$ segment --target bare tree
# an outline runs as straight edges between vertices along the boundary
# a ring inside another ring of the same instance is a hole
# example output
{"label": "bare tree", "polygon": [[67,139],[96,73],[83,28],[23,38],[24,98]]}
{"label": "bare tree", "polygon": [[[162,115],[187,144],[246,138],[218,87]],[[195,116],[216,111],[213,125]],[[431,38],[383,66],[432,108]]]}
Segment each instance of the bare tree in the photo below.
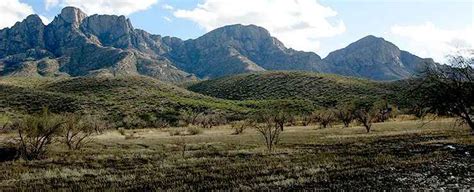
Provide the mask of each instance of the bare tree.
{"label": "bare tree", "polygon": [[261,119],[262,123],[259,123],[255,125],[256,130],[262,135],[265,142],[266,147],[269,152],[273,152],[274,148],[278,143],[279,141],[279,137],[282,131],[282,129],[279,124],[274,120],[278,119],[274,116],[270,115],[262,115]]}
{"label": "bare tree", "polygon": [[313,113],[314,120],[319,123],[321,128],[326,128],[332,124],[335,121],[336,115],[334,111],[335,110],[328,109],[324,109],[322,110],[318,110]]}
{"label": "bare tree", "polygon": [[96,133],[101,132],[104,128],[102,123],[100,123],[94,118],[90,116],[84,117],[78,115],[72,114],[68,114],[65,116],[66,120],[63,126],[63,133],[64,141],[70,150],[77,150],[82,148],[83,146],[91,141],[91,137]]}
{"label": "bare tree", "polygon": [[418,106],[420,106],[421,110],[427,112],[442,115],[452,115],[458,117],[462,122],[467,124],[474,133],[474,51],[468,56],[450,56],[448,66],[444,66],[428,67],[423,74],[421,79],[411,92],[416,97]]}
{"label": "bare tree", "polygon": [[19,148],[20,156],[25,159],[28,160],[38,159],[43,157],[49,149],[49,145],[53,142],[53,138],[59,133],[63,122],[60,116],[49,113],[47,109],[44,109],[42,113],[38,115],[27,116],[21,120],[18,121],[13,124],[13,128],[18,131],[19,141]]}

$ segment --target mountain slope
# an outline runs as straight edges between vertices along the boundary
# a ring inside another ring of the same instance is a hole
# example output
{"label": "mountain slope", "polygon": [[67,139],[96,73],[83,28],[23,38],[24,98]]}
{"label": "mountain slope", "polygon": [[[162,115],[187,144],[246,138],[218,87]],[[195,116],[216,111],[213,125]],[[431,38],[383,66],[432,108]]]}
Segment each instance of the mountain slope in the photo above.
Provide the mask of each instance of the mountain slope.
{"label": "mountain slope", "polygon": [[423,59],[401,50],[393,44],[382,39],[371,36],[366,37],[344,48],[330,54],[323,61],[316,53],[297,51],[286,47],[265,29],[254,25],[232,25],[218,28],[198,38],[184,41],[174,37],[164,37],[150,34],[143,30],[135,29],[129,19],[123,16],[107,15],[96,15],[88,16],[79,9],[67,6],[50,24],[44,25],[38,15],[31,15],[21,22],[16,23],[13,27],[0,30],[0,76],[28,76],[32,77],[45,76],[132,76],[143,75],[170,82],[194,80],[198,77],[207,79],[243,73],[279,70],[293,70],[330,73],[380,80],[393,80],[411,77],[427,65],[435,63],[429,59]]}
{"label": "mountain slope", "polygon": [[215,97],[234,100],[257,100],[280,99],[286,99],[309,100],[320,106],[332,106],[338,103],[365,97],[368,98],[380,98],[386,95],[391,95],[395,90],[392,89],[390,84],[355,78],[351,78],[334,75],[323,74],[303,72],[262,72],[264,73],[245,74],[204,81],[189,86],[188,89],[199,93]]}
{"label": "mountain slope", "polygon": [[[57,78],[0,78],[0,113],[4,113],[17,115],[22,114],[29,114],[41,111],[42,107],[47,107],[54,113],[73,112],[104,116],[108,121],[118,127],[138,127],[147,118],[151,116],[168,121],[178,118],[181,110],[192,110],[225,113],[244,113],[249,109],[237,105],[235,102],[205,96],[147,77],[119,77],[115,78],[101,77]],[[168,123],[177,123],[176,120]]]}
{"label": "mountain slope", "polygon": [[287,48],[277,39],[271,36],[266,29],[253,25],[246,26],[238,24],[223,27],[212,31],[194,40],[185,41],[182,45],[173,50],[170,54],[171,59],[177,63],[177,66],[200,77],[208,77],[212,78],[240,73],[261,71],[268,70],[304,70],[313,71],[317,70],[321,59],[317,54],[313,53],[297,51]]}
{"label": "mountain slope", "polygon": [[330,53],[324,60],[325,66],[326,64],[327,73],[333,73],[347,76],[362,77],[378,80],[393,80],[410,78],[425,68],[426,66],[435,64],[433,60],[420,58],[405,51],[402,51],[392,43],[384,40],[383,38],[379,38],[372,36],[367,36],[351,44],[345,48]]}
{"label": "mountain slope", "polygon": [[[193,79],[193,76],[174,67],[170,61],[158,54],[162,48],[160,42],[161,37],[151,35],[143,31],[134,29],[128,19],[122,16],[94,15],[89,17],[80,10],[72,7],[66,7],[51,23],[46,26],[42,23],[38,16],[33,15],[18,23],[14,27],[0,30],[0,76],[43,76],[48,75],[52,76],[65,75],[75,76],[102,75],[112,76],[135,75],[145,75],[172,82]],[[47,74],[41,73],[41,68],[53,69]]]}

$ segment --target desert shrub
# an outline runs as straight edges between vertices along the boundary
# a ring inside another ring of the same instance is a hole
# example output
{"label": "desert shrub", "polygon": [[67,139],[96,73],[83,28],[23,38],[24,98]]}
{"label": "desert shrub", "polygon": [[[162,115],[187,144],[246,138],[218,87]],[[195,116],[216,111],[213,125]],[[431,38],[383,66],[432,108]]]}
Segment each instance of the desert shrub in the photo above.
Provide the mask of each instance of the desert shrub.
{"label": "desert shrub", "polygon": [[178,136],[182,134],[181,130],[177,129],[173,129],[169,131],[170,136]]}
{"label": "desert shrub", "polygon": [[320,109],[322,110],[318,110],[313,113],[314,121],[319,123],[320,127],[323,128],[327,128],[327,127],[332,125],[332,124],[336,119],[336,113],[334,110],[330,109]]}
{"label": "desert shrub", "polygon": [[217,113],[210,113],[208,114],[201,114],[196,118],[195,123],[197,125],[203,128],[211,128],[214,126],[222,125],[226,123],[226,120],[223,114]]}
{"label": "desert shrub", "polygon": [[146,128],[148,126],[147,122],[143,120],[139,117],[134,116],[130,115],[123,117],[121,124],[122,122],[122,127],[129,129],[144,128]]}
{"label": "desert shrub", "polygon": [[18,132],[19,137],[18,146],[21,157],[27,160],[30,160],[42,158],[47,152],[51,143],[53,142],[53,138],[59,133],[64,122],[63,121],[61,116],[50,113],[47,109],[44,109],[42,113],[37,115],[32,115],[24,117],[24,119],[15,122],[13,126]]}
{"label": "desert shrub", "polygon": [[64,138],[64,142],[70,150],[77,150],[83,147],[87,143],[91,141],[91,136],[96,133],[101,132],[104,128],[102,123],[98,123],[96,119],[89,116],[83,117],[78,115],[72,114],[68,114],[64,116],[65,122],[63,126],[62,135]]}
{"label": "desert shrub", "polygon": [[0,115],[0,132],[5,131],[9,128],[10,124],[11,124],[10,119],[8,116],[4,115]]}
{"label": "desert shrub", "polygon": [[180,113],[180,119],[183,123],[183,125],[187,126],[191,124],[192,125],[196,125],[197,118],[198,118],[201,113],[197,110],[189,109],[185,109],[187,110],[181,110]]}
{"label": "desert shrub", "polygon": [[234,131],[232,134],[234,135],[238,135],[243,133],[246,129],[251,127],[255,125],[254,121],[249,119],[248,120],[236,121],[231,123],[231,126]]}
{"label": "desert shrub", "polygon": [[187,133],[190,135],[198,135],[203,133],[202,129],[201,129],[197,127],[188,127],[187,129]]}
{"label": "desert shrub", "polygon": [[124,128],[118,128],[118,131],[120,135],[125,136],[126,134],[126,132]]}

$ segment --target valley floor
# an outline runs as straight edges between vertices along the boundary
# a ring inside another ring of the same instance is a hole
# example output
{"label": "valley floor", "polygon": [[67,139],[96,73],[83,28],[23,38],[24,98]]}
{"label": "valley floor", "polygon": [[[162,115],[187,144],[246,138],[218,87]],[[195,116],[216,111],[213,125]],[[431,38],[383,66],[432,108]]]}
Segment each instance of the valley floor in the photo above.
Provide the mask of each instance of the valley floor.
{"label": "valley floor", "polygon": [[[454,121],[447,119],[432,122],[423,126],[417,121],[398,121],[375,124],[372,133],[367,134],[362,127],[342,128],[338,126],[320,130],[316,126],[302,127],[288,127],[282,134],[280,145],[274,153],[266,153],[261,138],[254,130],[247,130],[243,135],[231,135],[232,131],[228,126],[205,130],[202,134],[193,136],[170,136],[169,129],[147,129],[126,131],[126,136],[121,135],[118,131],[111,131],[99,136],[83,150],[72,153],[60,144],[54,146],[47,159],[27,162],[20,160],[0,162],[0,190],[30,189],[43,190],[70,188],[81,190],[101,189],[138,190],[212,190],[235,189],[246,190],[335,189],[358,190],[406,189],[474,189],[474,139],[468,128],[454,127]],[[11,135],[0,135],[0,143],[6,143]]]}

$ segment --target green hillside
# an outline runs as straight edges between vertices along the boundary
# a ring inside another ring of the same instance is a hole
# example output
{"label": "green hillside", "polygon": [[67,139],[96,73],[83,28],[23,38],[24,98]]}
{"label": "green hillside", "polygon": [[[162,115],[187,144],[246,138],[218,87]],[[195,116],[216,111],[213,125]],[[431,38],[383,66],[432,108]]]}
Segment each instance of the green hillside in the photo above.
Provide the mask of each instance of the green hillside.
{"label": "green hillside", "polygon": [[386,95],[392,100],[398,99],[389,97],[394,94],[397,87],[394,83],[387,83],[372,81],[364,79],[344,77],[335,75],[323,74],[304,72],[265,72],[261,73],[245,74],[199,82],[192,85],[188,86],[189,90],[214,97],[233,100],[257,100],[280,99],[288,99],[309,100],[320,106],[331,106],[341,102],[351,101],[360,98],[380,98]]}
{"label": "green hillside", "polygon": [[40,111],[45,107],[56,113],[71,112],[77,112],[87,114],[104,116],[108,121],[116,123],[116,126],[127,126],[126,123],[133,127],[138,122],[152,118],[176,119],[180,111],[189,110],[225,113],[233,114],[236,113],[245,113],[248,109],[235,104],[237,102],[218,99],[191,92],[185,89],[161,82],[152,78],[142,77],[125,77],[121,78],[75,78],[59,79],[37,78],[0,78],[0,113],[6,113],[11,116],[19,116]]}

